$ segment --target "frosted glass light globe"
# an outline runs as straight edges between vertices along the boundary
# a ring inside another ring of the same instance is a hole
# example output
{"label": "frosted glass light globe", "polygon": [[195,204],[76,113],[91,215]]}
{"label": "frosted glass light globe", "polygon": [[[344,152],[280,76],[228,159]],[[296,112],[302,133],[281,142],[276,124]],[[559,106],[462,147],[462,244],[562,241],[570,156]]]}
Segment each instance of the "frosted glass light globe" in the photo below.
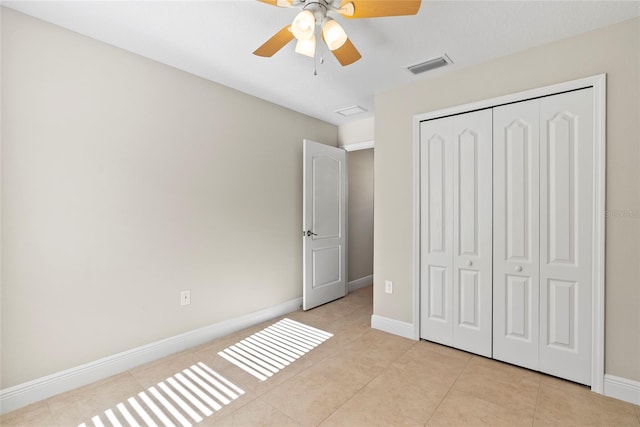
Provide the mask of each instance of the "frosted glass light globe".
{"label": "frosted glass light globe", "polygon": [[309,39],[314,35],[315,27],[315,18],[312,12],[307,10],[303,10],[295,17],[293,21],[291,26],[294,37],[299,40],[305,40]]}
{"label": "frosted glass light globe", "polygon": [[296,44],[295,52],[312,58],[315,56],[316,44],[316,37],[312,33],[312,37],[308,39],[299,39]]}
{"label": "frosted glass light globe", "polygon": [[327,45],[331,51],[333,51],[339,48],[346,42],[347,36],[345,32],[339,24],[334,20],[330,18],[326,18],[325,22],[323,26],[323,37]]}

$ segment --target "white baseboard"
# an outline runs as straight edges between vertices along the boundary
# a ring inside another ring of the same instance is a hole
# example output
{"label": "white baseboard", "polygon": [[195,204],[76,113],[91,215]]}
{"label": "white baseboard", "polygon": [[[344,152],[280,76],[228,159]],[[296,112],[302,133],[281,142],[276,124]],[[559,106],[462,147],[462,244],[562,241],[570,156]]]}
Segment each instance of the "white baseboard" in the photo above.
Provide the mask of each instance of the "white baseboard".
{"label": "white baseboard", "polygon": [[303,299],[297,298],[287,302],[252,313],[204,327],[107,357],[79,366],[5,389],[0,391],[0,414],[8,412],[47,398],[126,371],[135,367],[196,346],[226,335],[299,309]]}
{"label": "white baseboard", "polygon": [[373,314],[371,318],[371,326],[372,328],[417,341],[417,337],[415,337],[415,329],[413,324],[387,318]]}
{"label": "white baseboard", "polygon": [[373,283],[373,275],[370,275],[348,282],[347,287],[349,292],[356,290],[369,285]]}
{"label": "white baseboard", "polygon": [[635,381],[607,374],[604,375],[604,395],[628,402],[636,405],[640,405],[640,382]]}

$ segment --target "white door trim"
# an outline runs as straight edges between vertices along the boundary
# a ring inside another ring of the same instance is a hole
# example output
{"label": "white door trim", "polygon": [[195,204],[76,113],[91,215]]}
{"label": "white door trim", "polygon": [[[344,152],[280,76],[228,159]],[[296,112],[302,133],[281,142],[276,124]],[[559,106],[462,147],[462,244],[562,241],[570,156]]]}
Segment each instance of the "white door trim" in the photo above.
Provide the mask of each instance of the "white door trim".
{"label": "white door trim", "polygon": [[594,229],[592,245],[593,264],[592,269],[593,285],[592,294],[592,345],[591,390],[600,394],[604,394],[604,369],[605,267],[605,196],[606,152],[606,74],[594,76],[580,79],[516,93],[417,115],[413,119],[413,264],[413,288],[414,304],[413,317],[414,337],[417,341],[420,336],[420,172],[420,123],[425,120],[434,119],[526,100],[589,87],[593,87],[594,119],[594,171],[593,208]]}
{"label": "white door trim", "polygon": [[340,146],[338,147],[343,149],[348,152],[356,151],[375,148],[375,144],[374,140],[369,140],[371,141],[365,141],[348,144]]}

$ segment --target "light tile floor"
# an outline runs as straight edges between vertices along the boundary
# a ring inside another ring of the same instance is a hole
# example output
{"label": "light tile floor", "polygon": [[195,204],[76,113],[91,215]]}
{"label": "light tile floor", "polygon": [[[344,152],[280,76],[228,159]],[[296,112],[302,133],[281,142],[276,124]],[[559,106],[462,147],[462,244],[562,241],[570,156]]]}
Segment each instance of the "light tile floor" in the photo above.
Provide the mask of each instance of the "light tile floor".
{"label": "light tile floor", "polygon": [[431,343],[413,341],[371,329],[372,291],[370,286],[351,293],[345,298],[307,312],[298,311],[285,316],[335,335],[263,383],[217,355],[219,351],[274,323],[276,319],[95,383],[48,399],[2,416],[2,426],[76,426],[84,421],[91,426],[91,418],[197,362],[203,362],[244,390],[244,394],[198,424],[205,426],[423,426],[494,425],[517,426],[561,425],[640,426],[640,407],[592,393],[588,388],[541,374]]}

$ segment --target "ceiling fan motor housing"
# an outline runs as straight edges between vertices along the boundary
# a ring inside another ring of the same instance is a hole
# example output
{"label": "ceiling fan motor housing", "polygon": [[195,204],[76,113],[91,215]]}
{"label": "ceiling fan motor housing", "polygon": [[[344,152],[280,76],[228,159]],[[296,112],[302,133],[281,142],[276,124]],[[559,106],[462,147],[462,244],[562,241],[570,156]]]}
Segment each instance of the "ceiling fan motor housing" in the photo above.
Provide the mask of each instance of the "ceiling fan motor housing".
{"label": "ceiling fan motor housing", "polygon": [[332,3],[325,0],[306,0],[303,9],[311,12],[314,14],[316,25],[321,24],[329,9],[329,4]]}

